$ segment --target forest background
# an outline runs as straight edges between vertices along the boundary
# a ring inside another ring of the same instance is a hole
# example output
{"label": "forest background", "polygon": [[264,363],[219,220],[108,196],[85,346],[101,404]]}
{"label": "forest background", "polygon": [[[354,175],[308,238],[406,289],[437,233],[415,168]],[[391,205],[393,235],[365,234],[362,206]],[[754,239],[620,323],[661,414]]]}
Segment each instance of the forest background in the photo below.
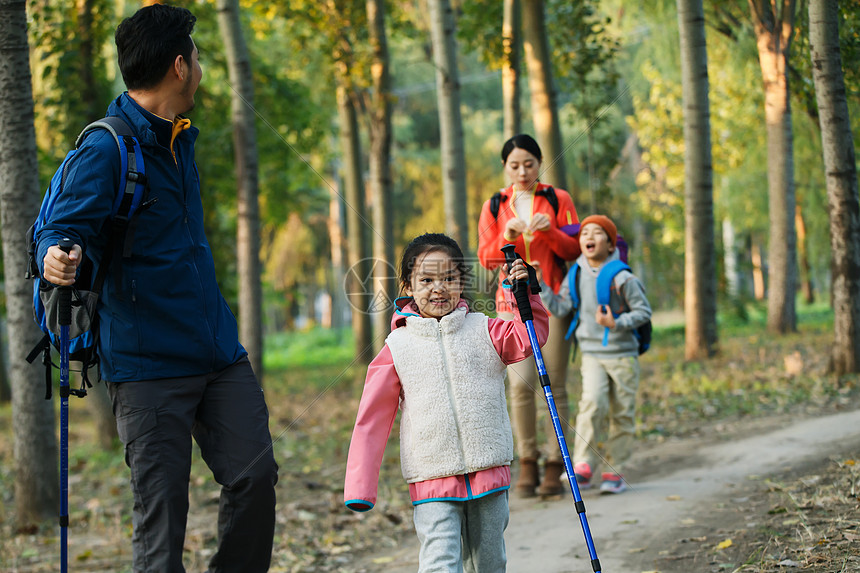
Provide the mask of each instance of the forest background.
{"label": "forest background", "polygon": [[[803,305],[831,298],[833,252],[819,108],[815,97],[808,2],[566,1],[319,1],[197,0],[182,3],[199,17],[194,35],[205,73],[190,118],[201,130],[196,149],[209,237],[222,291],[236,313],[261,378],[278,369],[286,340],[312,354],[292,333],[328,332],[335,339],[336,359],[366,364],[385,337],[398,253],[411,237],[426,231],[449,231],[473,253],[477,245],[477,220],[483,202],[505,185],[499,151],[512,129],[503,94],[512,53],[519,56],[518,132],[535,133],[545,152],[546,182],[570,191],[581,218],[596,211],[611,215],[630,246],[630,263],[646,285],[656,310],[674,311],[690,303],[690,245],[708,245],[707,262],[696,271],[712,283],[703,306],[714,305],[704,356],[718,354],[716,312],[745,321],[753,301],[770,302],[772,253],[788,244],[790,264],[779,263],[791,293],[780,309],[767,311],[789,316],[786,322],[767,320],[775,334],[795,331],[795,293]],[[39,190],[44,188],[82,127],[103,115],[109,101],[124,89],[118,72],[112,36],[117,23],[142,5],[128,0],[2,0],[3,13],[25,9],[33,112],[20,115],[33,131]],[[710,225],[692,228],[689,218],[689,135],[685,135],[684,56],[682,14],[693,4],[702,12],[708,56],[697,72],[709,81],[708,162]],[[773,156],[765,112],[768,83],[763,77],[760,6],[772,6],[790,31],[785,71],[790,144],[781,158]],[[860,11],[856,2],[840,2],[837,35],[855,148],[860,108]],[[792,214],[785,232],[773,229],[772,168],[779,160],[789,172]],[[505,43],[504,8],[521,3],[523,30],[518,42]],[[11,223],[26,228],[35,216],[38,196],[13,220],[4,188],[4,253]],[[530,63],[535,57],[534,29],[545,42],[551,73],[541,86]],[[471,290],[476,304],[492,300],[494,277],[474,262],[477,278]],[[551,95],[553,127],[547,130],[541,122],[540,89]],[[389,136],[390,148],[381,176],[377,150]],[[26,92],[20,84],[3,84],[1,98]],[[10,339],[6,370],[14,371],[19,360]],[[24,372],[36,388],[43,375],[39,365]],[[11,300],[9,258],[4,256],[7,305]],[[3,380],[0,387],[6,401],[19,385]],[[384,7],[381,33],[370,7]],[[378,112],[387,104],[390,132]],[[387,192],[378,192],[376,182],[387,178]],[[857,236],[843,230],[855,252]]]}

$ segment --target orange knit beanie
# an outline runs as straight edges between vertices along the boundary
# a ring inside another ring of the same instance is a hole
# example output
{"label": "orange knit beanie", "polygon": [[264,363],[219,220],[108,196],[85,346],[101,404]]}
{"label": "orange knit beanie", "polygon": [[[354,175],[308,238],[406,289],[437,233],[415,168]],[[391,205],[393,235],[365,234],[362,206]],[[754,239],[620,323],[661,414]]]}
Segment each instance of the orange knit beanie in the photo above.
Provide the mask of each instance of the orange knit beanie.
{"label": "orange knit beanie", "polygon": [[580,222],[580,231],[588,224],[596,224],[603,228],[607,234],[612,245],[615,246],[617,237],[617,229],[615,224],[607,217],[603,215],[590,215]]}

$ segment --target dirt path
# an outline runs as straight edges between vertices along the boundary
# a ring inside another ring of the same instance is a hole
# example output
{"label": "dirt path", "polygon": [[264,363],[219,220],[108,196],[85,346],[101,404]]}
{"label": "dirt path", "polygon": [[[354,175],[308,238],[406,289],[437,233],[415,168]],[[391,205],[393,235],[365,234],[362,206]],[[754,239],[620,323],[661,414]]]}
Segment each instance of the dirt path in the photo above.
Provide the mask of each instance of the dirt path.
{"label": "dirt path", "polygon": [[[793,422],[783,419],[777,425],[757,422],[729,441],[715,442],[716,434],[704,439],[671,442],[640,450],[634,460],[641,470],[630,475],[631,489],[619,496],[602,496],[592,491],[583,492],[587,518],[603,573],[635,573],[656,570],[655,562],[664,550],[684,538],[718,534],[723,524],[741,519],[745,493],[762,477],[826,462],[829,457],[860,447],[860,414],[859,410]],[[593,573],[580,523],[569,496],[553,501],[511,499],[511,521],[506,533],[509,573]],[[417,571],[418,540],[413,536],[405,539],[397,552],[378,555],[367,561],[365,570],[404,573]]]}

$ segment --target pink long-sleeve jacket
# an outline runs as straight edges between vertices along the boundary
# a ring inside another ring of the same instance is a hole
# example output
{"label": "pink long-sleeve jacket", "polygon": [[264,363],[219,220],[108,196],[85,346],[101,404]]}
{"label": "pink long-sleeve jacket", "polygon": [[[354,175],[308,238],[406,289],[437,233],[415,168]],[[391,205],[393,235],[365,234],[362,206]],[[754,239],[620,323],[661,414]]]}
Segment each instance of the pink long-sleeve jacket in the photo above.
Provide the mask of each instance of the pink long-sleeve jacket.
{"label": "pink long-sleeve jacket", "polygon": [[[380,467],[386,445],[396,417],[403,389],[387,344],[369,365],[350,446],[345,477],[344,500],[347,507],[356,511],[369,511],[376,503]],[[410,496],[414,505],[431,501],[448,500],[465,501],[508,489],[510,485],[510,466],[504,465],[466,474],[430,479],[409,484]],[[520,320],[518,313],[514,312],[516,319],[511,321],[494,318],[489,319],[488,328],[491,341],[501,360],[506,364],[516,363],[530,356],[532,352],[526,328]],[[529,295],[533,312],[535,333],[542,347],[548,336],[548,314],[538,295]],[[392,330],[405,326],[408,312],[417,313],[414,303],[409,303],[400,313],[395,313],[392,319]],[[507,302],[515,308],[515,303],[509,289],[505,289]],[[459,305],[468,307],[464,300]]]}

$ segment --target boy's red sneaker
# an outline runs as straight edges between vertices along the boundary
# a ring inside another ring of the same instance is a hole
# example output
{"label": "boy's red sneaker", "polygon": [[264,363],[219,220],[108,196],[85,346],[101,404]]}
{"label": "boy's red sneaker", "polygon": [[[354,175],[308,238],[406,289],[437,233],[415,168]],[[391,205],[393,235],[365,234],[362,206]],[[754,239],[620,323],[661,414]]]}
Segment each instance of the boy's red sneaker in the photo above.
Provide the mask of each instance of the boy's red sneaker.
{"label": "boy's red sneaker", "polygon": [[616,473],[608,473],[606,472],[602,474],[602,481],[600,489],[601,494],[615,494],[623,492],[627,489],[627,485],[622,476]]}
{"label": "boy's red sneaker", "polygon": [[585,490],[591,488],[591,478],[593,474],[589,464],[585,462],[579,462],[574,465],[574,474],[576,479],[577,485],[580,490]]}

